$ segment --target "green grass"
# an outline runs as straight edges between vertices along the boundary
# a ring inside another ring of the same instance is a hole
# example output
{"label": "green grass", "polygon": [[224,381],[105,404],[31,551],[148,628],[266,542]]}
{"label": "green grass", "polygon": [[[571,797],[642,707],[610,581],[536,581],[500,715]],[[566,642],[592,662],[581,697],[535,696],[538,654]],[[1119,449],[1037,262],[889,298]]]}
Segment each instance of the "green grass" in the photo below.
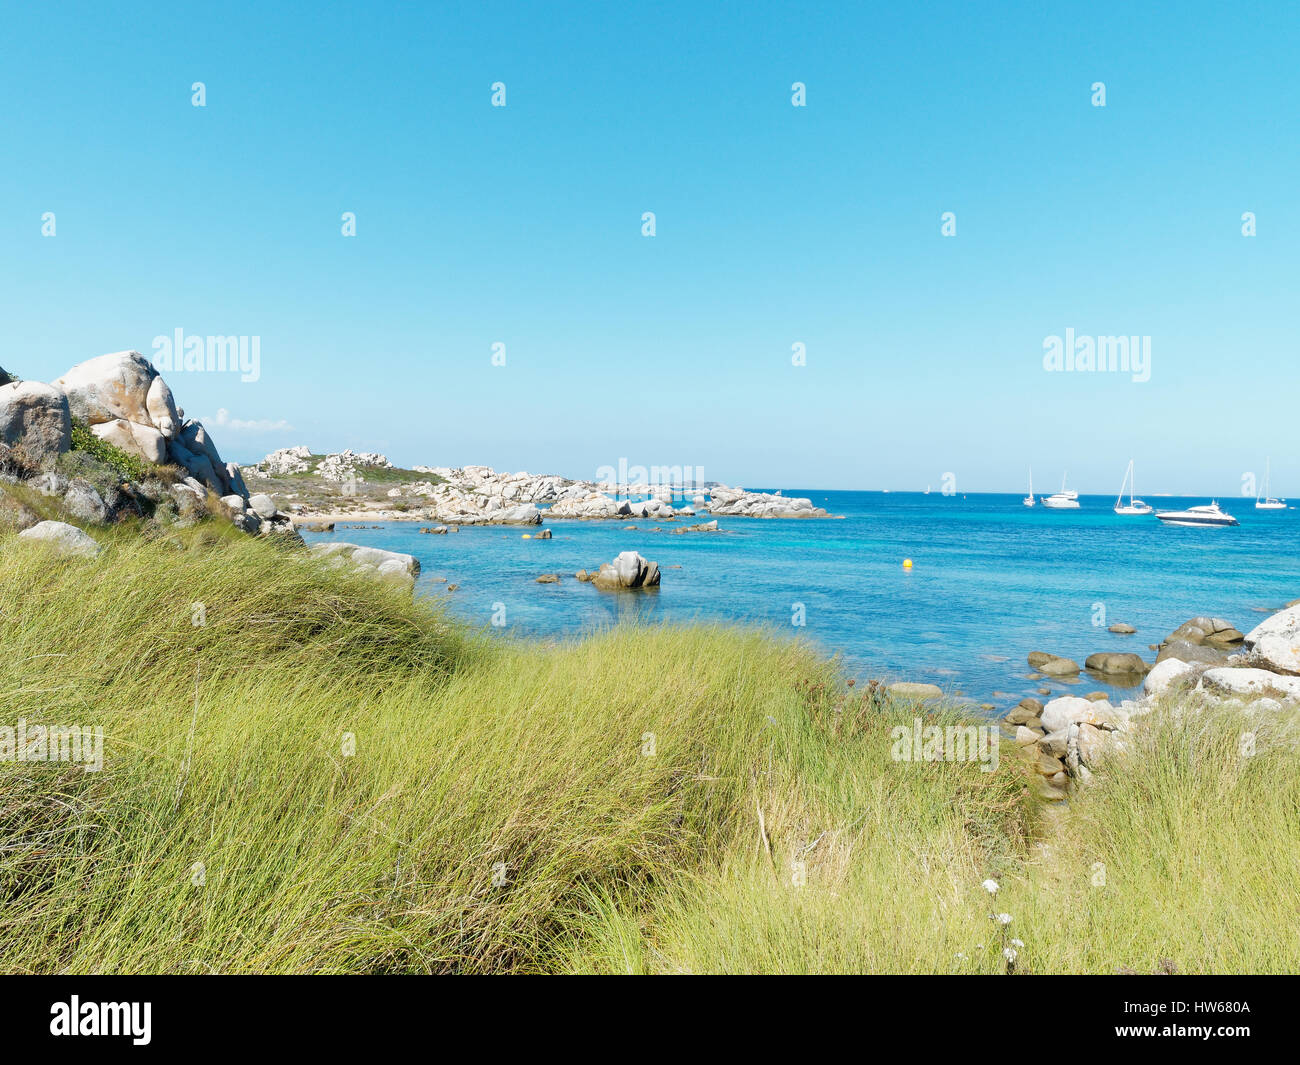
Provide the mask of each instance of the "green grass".
{"label": "green grass", "polygon": [[152,475],[157,468],[140,458],[129,454],[111,443],[96,436],[82,419],[72,418],[71,451],[83,452],[106,464],[128,481],[141,481]]}
{"label": "green grass", "polygon": [[[1281,967],[1294,933],[1276,919],[1295,900],[1295,755],[1275,736],[1246,770],[1225,778],[1226,761],[1165,750],[1168,794],[1104,802],[1101,787],[1072,805],[1081,856],[1108,845],[1117,897],[1079,909],[1091,897],[1034,846],[1044,822],[1008,747],[995,774],[969,764],[892,762],[890,729],[917,713],[843,686],[834,666],[806,647],[764,633],[718,627],[621,627],[578,641],[518,644],[473,633],[391,587],[321,568],[297,552],[206,525],[152,537],[96,531],[109,548],[98,561],[67,560],[37,546],[0,538],[0,681],[8,701],[4,720],[104,726],[105,769],[0,761],[0,970],[10,972],[652,972],[994,971],[999,965],[982,879],[998,877],[1031,972],[1142,967],[1167,955],[1184,968]],[[1173,822],[1140,816],[1143,801],[1178,808],[1193,796],[1201,813]],[[1155,881],[1189,845],[1202,848],[1163,890]],[[1250,809],[1267,815],[1236,843],[1222,844]],[[1246,881],[1223,886],[1234,862]]]}

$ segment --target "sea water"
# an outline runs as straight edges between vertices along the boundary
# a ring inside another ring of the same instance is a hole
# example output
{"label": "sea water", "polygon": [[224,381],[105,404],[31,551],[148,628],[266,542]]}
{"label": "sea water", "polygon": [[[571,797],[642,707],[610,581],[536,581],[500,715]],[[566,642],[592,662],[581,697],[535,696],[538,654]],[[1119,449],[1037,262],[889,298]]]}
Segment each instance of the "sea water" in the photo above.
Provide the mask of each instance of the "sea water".
{"label": "sea water", "polygon": [[[538,527],[464,526],[454,535],[420,534],[421,522],[391,522],[372,529],[341,525],[332,534],[306,534],[309,542],[341,540],[413,554],[423,566],[415,594],[444,597],[452,614],[492,631],[527,637],[576,636],[628,618],[660,623],[702,620],[755,623],[810,640],[827,654],[839,654],[850,677],[931,682],[968,701],[1004,708],[1047,685],[1055,693],[1105,690],[1120,698],[1133,692],[1084,673],[1076,683],[1029,676],[1026,654],[1042,650],[1082,661],[1096,651],[1133,651],[1153,662],[1149,646],[1198,613],[1221,616],[1245,632],[1300,593],[1300,510],[1255,511],[1252,499],[1220,501],[1242,524],[1227,528],[1166,527],[1153,516],[1117,516],[1110,497],[1082,497],[1080,510],[1025,508],[1018,495],[854,492],[787,489],[785,495],[808,497],[843,520],[718,518],[721,533],[672,531],[712,517],[545,522],[552,540],[522,539]],[[657,592],[605,592],[572,577],[578,569],[594,570],[623,550],[634,550],[660,565],[663,583]],[[1182,509],[1207,499],[1160,498],[1156,509]],[[1117,621],[1136,626],[1137,635],[1112,635],[1106,628]],[[559,584],[537,584],[539,574],[562,574]]]}

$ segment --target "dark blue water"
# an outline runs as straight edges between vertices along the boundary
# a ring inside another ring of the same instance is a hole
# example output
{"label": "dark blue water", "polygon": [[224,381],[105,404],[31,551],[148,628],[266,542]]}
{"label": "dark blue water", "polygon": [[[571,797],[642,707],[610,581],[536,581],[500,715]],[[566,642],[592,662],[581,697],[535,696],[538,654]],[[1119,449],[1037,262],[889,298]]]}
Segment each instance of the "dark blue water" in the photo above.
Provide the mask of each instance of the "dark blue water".
{"label": "dark blue water", "polygon": [[[663,523],[650,520],[596,522],[548,521],[553,540],[524,539],[516,527],[467,527],[446,536],[420,534],[416,523],[389,523],[378,529],[343,528],[308,540],[338,539],[412,553],[424,566],[416,594],[447,595],[453,613],[485,627],[504,606],[505,631],[533,637],[582,633],[625,617],[670,621],[709,619],[765,623],[809,638],[844,661],[856,676],[927,681],[1002,708],[1047,684],[1059,693],[1066,682],[1029,679],[1025,655],[1039,649],[1082,660],[1097,650],[1133,650],[1152,660],[1149,648],[1184,620],[1202,612],[1222,616],[1246,632],[1271,611],[1300,596],[1300,511],[1256,512],[1252,500],[1221,500],[1241,526],[1206,530],[1164,526],[1153,517],[1117,517],[1111,497],[1083,497],[1077,512],[1024,508],[1018,495],[958,495],[787,490],[785,494],[806,496],[844,520],[764,520],[720,517],[721,533],[670,533],[691,520]],[[607,593],[572,578],[579,568],[593,569],[628,548],[660,563],[664,578],[658,593]],[[1161,510],[1205,503],[1208,499],[1148,498]],[[1123,692],[1085,674],[1072,690]],[[1139,629],[1134,637],[1109,634],[1106,625],[1122,621]],[[535,577],[552,572],[564,575],[559,585],[536,584]],[[793,625],[797,604],[803,604],[804,626]],[[437,576],[460,586],[451,594]]]}

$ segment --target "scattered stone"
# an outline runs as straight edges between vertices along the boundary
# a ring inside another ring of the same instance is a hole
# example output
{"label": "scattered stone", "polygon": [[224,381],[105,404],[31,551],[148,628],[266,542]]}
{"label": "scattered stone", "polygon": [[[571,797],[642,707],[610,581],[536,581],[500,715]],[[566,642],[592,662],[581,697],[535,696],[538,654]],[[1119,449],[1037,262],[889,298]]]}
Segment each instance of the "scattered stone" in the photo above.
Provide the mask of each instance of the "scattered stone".
{"label": "scattered stone", "polygon": [[75,526],[59,521],[45,520],[22,531],[17,535],[21,539],[44,542],[61,553],[84,557],[96,557],[103,551],[103,547],[89,535]]}
{"label": "scattered stone", "polygon": [[549,584],[559,583],[561,579],[559,574],[544,574],[536,578],[536,583]]}
{"label": "scattered stone", "polygon": [[1146,677],[1143,684],[1144,693],[1151,696],[1159,695],[1172,684],[1195,672],[1194,668],[1186,662],[1175,658],[1168,658],[1156,663]]}
{"label": "scattered stone", "polygon": [[552,539],[552,532],[548,529],[544,529],[534,534],[534,539],[543,540],[547,540]]}
{"label": "scattered stone", "polygon": [[1116,623],[1108,626],[1108,631],[1115,634],[1133,634],[1137,632],[1134,626],[1124,623]]}
{"label": "scattered stone", "polygon": [[1095,707],[1102,705],[1091,702],[1085,699],[1071,696],[1062,696],[1048,702],[1040,717],[1047,732],[1054,732],[1066,728],[1069,724],[1080,721],[1091,720]]}

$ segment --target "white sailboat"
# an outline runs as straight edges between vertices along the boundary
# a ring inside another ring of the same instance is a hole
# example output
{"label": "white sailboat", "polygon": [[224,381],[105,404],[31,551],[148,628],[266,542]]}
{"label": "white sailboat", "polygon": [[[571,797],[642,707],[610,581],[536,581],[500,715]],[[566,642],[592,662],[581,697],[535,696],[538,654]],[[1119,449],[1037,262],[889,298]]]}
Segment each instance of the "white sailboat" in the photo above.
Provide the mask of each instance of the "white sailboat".
{"label": "white sailboat", "polygon": [[1265,510],[1285,510],[1287,505],[1285,500],[1274,498],[1269,495],[1269,483],[1271,462],[1271,458],[1266,460],[1266,474],[1264,496],[1261,500],[1258,496],[1255,505],[1256,509]]}
{"label": "white sailboat", "polygon": [[[1116,515],[1148,515],[1154,512],[1154,508],[1140,499],[1135,499],[1133,494],[1134,464],[1132,458],[1128,465],[1114,509]],[[1125,485],[1129,487],[1129,499],[1127,505],[1123,502]]]}
{"label": "white sailboat", "polygon": [[1062,488],[1060,492],[1043,498],[1042,502],[1045,507],[1053,509],[1079,509],[1078,494],[1076,490],[1066,490],[1065,486],[1067,474],[1063,474]]}
{"label": "white sailboat", "polygon": [[1033,494],[1032,481],[1032,468],[1029,469],[1029,493],[1022,501],[1023,505],[1027,507],[1032,507],[1036,505],[1036,501]]}

